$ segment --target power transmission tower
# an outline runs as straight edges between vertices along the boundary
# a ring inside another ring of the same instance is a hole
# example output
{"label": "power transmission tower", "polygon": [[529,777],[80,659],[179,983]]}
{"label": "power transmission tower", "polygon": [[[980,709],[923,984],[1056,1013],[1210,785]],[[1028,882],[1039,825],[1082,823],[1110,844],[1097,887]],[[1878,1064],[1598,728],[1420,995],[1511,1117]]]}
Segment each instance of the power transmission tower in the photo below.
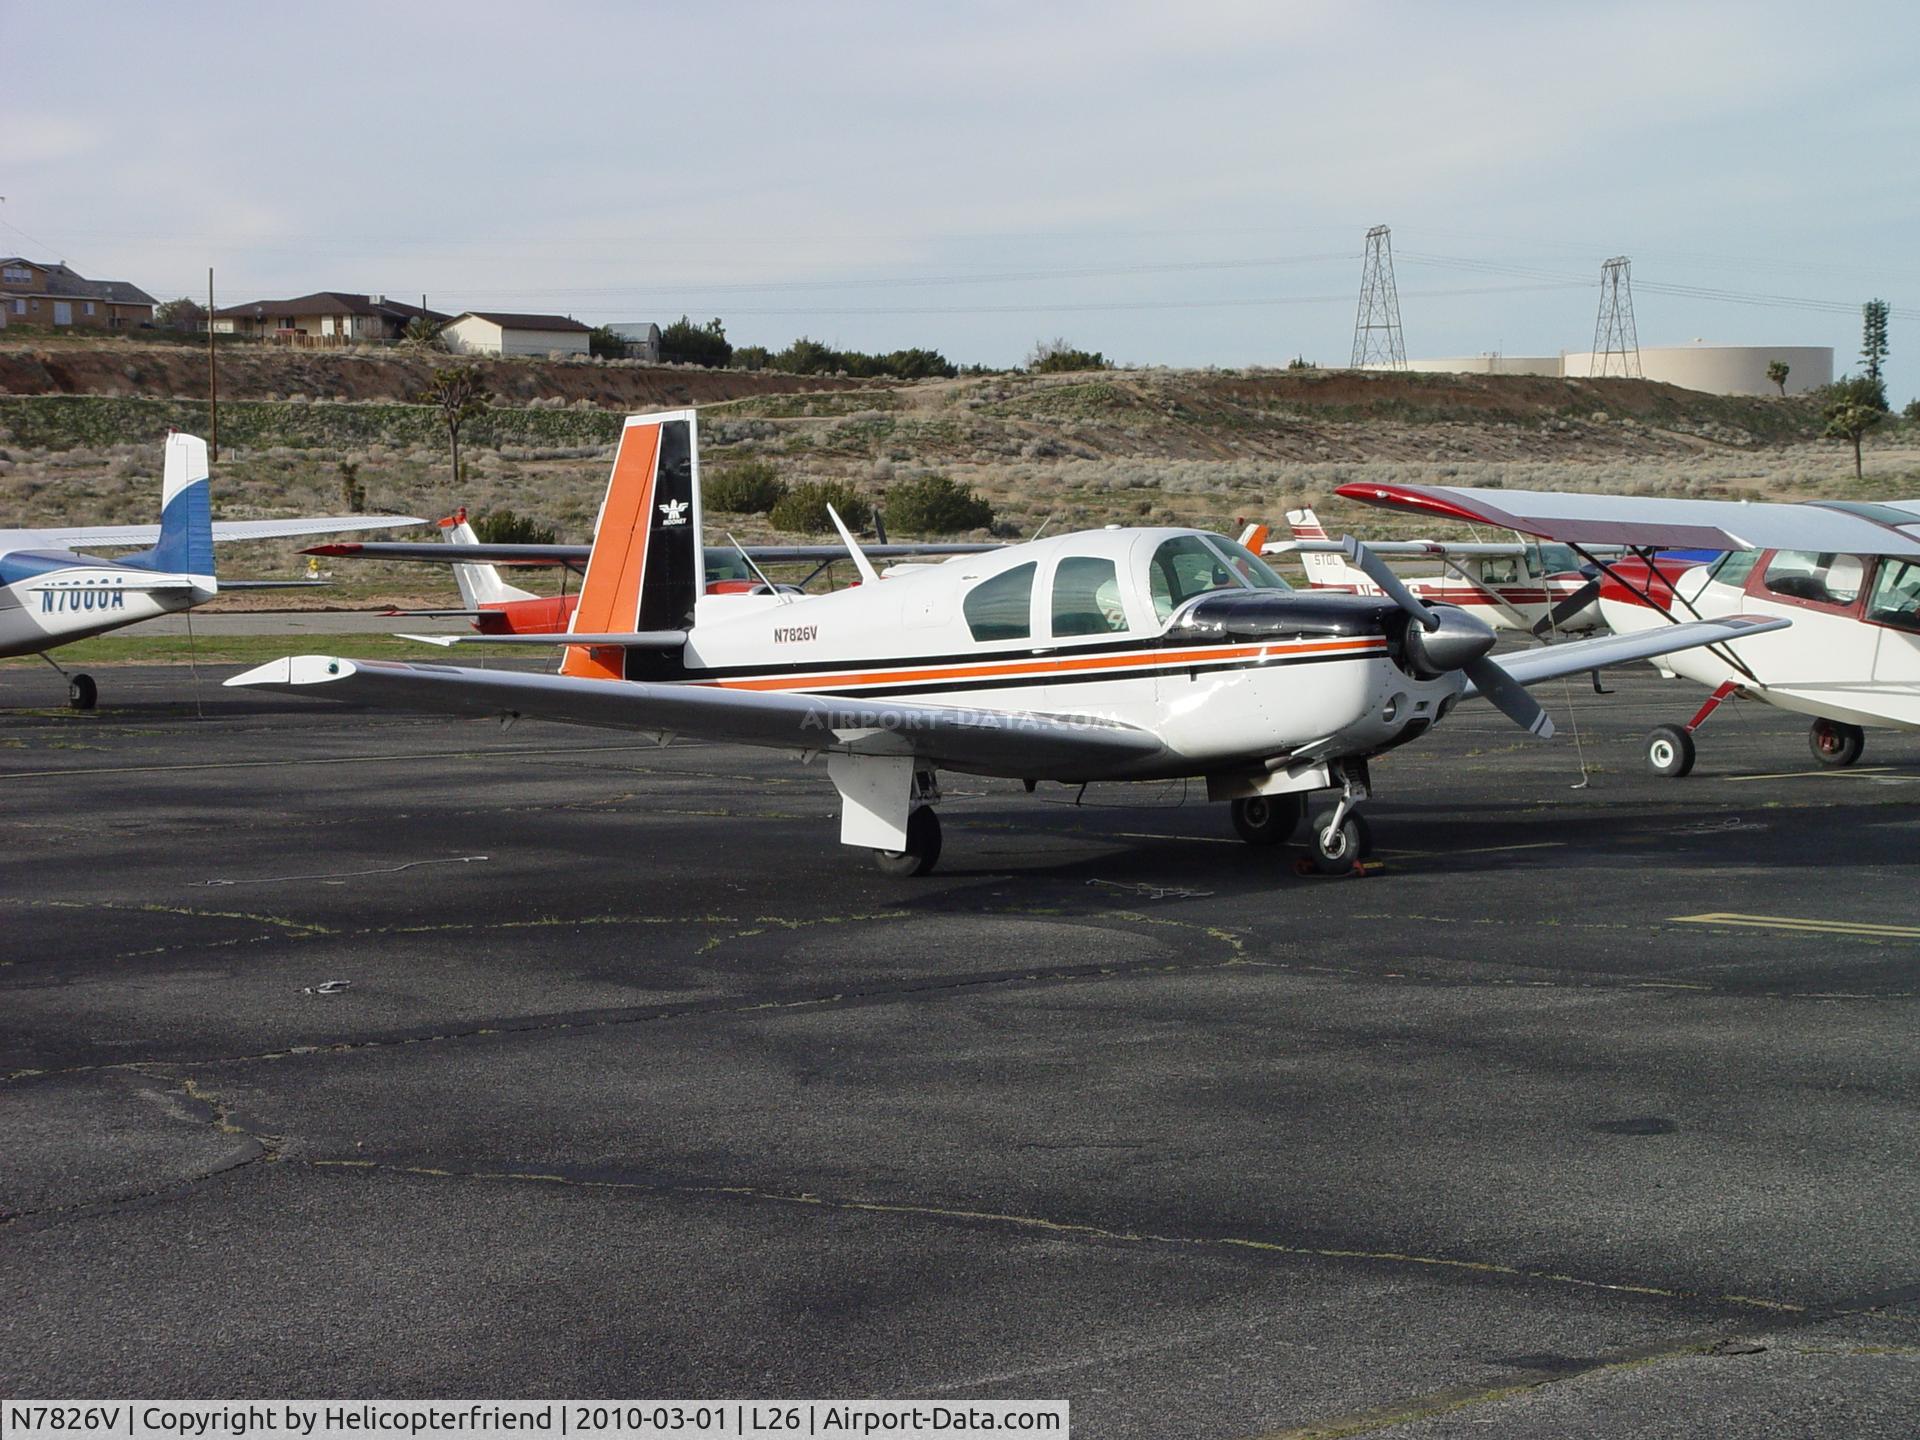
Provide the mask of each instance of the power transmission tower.
{"label": "power transmission tower", "polygon": [[1601,294],[1590,373],[1594,376],[1605,376],[1613,372],[1614,360],[1618,356],[1619,374],[1629,378],[1643,378],[1630,284],[1630,260],[1619,255],[1604,262],[1601,280]]}
{"label": "power transmission tower", "polygon": [[1379,225],[1369,229],[1351,361],[1353,369],[1377,363],[1404,370],[1407,364],[1392,261],[1389,226]]}

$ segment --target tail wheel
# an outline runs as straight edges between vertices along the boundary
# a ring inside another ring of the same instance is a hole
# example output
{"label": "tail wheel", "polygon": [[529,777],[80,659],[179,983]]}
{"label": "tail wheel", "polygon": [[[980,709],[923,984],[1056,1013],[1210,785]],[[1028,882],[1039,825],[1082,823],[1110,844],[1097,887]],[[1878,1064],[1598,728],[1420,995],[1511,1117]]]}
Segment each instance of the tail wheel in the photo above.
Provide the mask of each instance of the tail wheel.
{"label": "tail wheel", "polygon": [[1323,874],[1337,875],[1350,873],[1360,860],[1371,854],[1372,844],[1370,829],[1365,819],[1357,814],[1349,814],[1339,827],[1334,828],[1328,823],[1332,817],[1330,813],[1324,818],[1313,822],[1310,842],[1313,868]]}
{"label": "tail wheel", "polygon": [[74,674],[69,677],[68,687],[70,708],[82,711],[90,711],[96,707],[98,695],[96,681],[88,674]]}
{"label": "tail wheel", "polygon": [[936,812],[929,806],[921,806],[913,811],[908,820],[905,849],[898,851],[877,850],[873,852],[875,865],[884,875],[900,878],[919,876],[931,872],[939,859],[942,846],[942,833]]}
{"label": "tail wheel", "polygon": [[1232,823],[1240,838],[1252,845],[1270,846],[1284,843],[1291,838],[1306,813],[1305,796],[1297,793],[1272,796],[1252,796],[1231,802]]}
{"label": "tail wheel", "polygon": [[1646,756],[1649,767],[1654,774],[1677,779],[1689,774],[1695,764],[1696,748],[1692,735],[1680,726],[1664,725],[1654,729],[1648,736]]}
{"label": "tail wheel", "polygon": [[1826,766],[1838,768],[1854,764],[1863,754],[1865,739],[1863,730],[1858,726],[1818,718],[1811,726],[1809,740],[1811,751],[1818,762]]}

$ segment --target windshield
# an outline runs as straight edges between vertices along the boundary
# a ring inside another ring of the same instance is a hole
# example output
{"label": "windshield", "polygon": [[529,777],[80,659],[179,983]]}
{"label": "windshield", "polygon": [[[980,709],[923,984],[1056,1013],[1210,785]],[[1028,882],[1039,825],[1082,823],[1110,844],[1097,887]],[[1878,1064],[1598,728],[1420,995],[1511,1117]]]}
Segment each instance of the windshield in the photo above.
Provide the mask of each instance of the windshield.
{"label": "windshield", "polygon": [[1262,561],[1238,543],[1217,535],[1179,535],[1160,544],[1149,563],[1149,587],[1157,616],[1164,620],[1188,600],[1211,591],[1236,588],[1291,588]]}
{"label": "windshield", "polygon": [[1258,556],[1236,541],[1217,534],[1208,534],[1205,538],[1213,547],[1222,553],[1242,581],[1250,588],[1273,588],[1285,590],[1292,587]]}

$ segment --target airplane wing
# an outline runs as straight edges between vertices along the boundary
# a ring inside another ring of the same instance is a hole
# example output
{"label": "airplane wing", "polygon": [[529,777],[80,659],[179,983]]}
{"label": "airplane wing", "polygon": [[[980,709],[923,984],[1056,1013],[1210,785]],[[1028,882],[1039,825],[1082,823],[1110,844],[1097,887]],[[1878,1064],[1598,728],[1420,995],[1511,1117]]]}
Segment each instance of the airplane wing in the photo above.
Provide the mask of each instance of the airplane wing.
{"label": "airplane wing", "polygon": [[[349,515],[256,520],[213,521],[212,528],[214,542],[298,537],[413,526],[427,523],[418,517],[387,515]],[[36,528],[26,531],[51,546],[79,550],[101,547],[158,545],[161,527],[153,525]]]}
{"label": "airplane wing", "polygon": [[683,647],[688,637],[684,629],[640,632],[577,633],[565,632],[515,634],[399,634],[397,638],[445,647],[467,644],[482,644],[560,647],[579,646],[669,650]]}
{"label": "airplane wing", "polygon": [[[1376,554],[1392,557],[1417,558],[1521,558],[1528,548],[1521,542],[1447,542],[1431,540],[1407,541],[1368,541],[1368,548]],[[1341,542],[1336,540],[1306,539],[1302,540],[1270,541],[1259,552],[1268,555],[1283,555],[1291,553],[1344,553]]]}
{"label": "airplane wing", "polygon": [[1114,723],[921,704],[731,690],[709,685],[645,683],[393,661],[354,660],[310,655],[280,658],[227,680],[230,687],[278,691],[317,691],[329,698],[377,706],[481,715],[509,714],[640,731],[665,738],[680,735],[807,753],[830,751],[883,756],[911,756],[953,769],[980,769],[1045,778],[1074,778],[1088,769],[1151,759],[1164,751],[1159,739],[1144,730]]}
{"label": "airplane wing", "polygon": [[1495,526],[1574,545],[1611,544],[1656,548],[1689,547],[1718,550],[1779,549],[1839,553],[1920,556],[1920,504],[1881,505],[1840,502],[1783,503],[1659,498],[1562,492],[1409,485],[1368,481],[1345,484],[1336,491],[1343,497],[1428,516]]}
{"label": "airplane wing", "polygon": [[[337,542],[310,547],[302,553],[338,557],[446,563],[484,563],[535,567],[567,566],[583,570],[591,552],[591,545],[464,544],[440,542]],[[1004,548],[998,543],[958,542],[954,543],[910,543],[863,545],[861,549],[868,558],[891,559],[983,553]],[[748,544],[743,547],[756,561],[771,563],[844,560],[849,552],[841,545],[768,545]]]}
{"label": "airplane wing", "polygon": [[[1736,615],[1712,620],[1687,622],[1624,635],[1610,635],[1503,655],[1492,661],[1511,680],[1522,686],[1609,666],[1654,658],[1674,651],[1721,643],[1785,628],[1792,622],[1783,618]],[[1471,698],[1483,692],[1470,682],[1462,698]]]}

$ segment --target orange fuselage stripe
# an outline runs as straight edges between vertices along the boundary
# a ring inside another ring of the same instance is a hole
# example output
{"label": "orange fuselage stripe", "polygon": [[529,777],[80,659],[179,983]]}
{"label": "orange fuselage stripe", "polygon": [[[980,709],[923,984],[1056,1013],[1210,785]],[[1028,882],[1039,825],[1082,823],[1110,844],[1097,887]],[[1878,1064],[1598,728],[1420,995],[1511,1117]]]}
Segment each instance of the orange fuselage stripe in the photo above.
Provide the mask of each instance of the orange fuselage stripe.
{"label": "orange fuselage stripe", "polygon": [[923,669],[880,669],[834,673],[813,673],[709,680],[696,683],[721,688],[762,691],[821,691],[865,684],[913,684],[982,679],[1010,679],[1061,674],[1207,664],[1240,659],[1385,650],[1385,640],[1375,637],[1361,639],[1285,645],[1255,645],[1155,651],[1128,655],[1060,656],[1004,662],[954,665]]}
{"label": "orange fuselage stripe", "polygon": [[[583,633],[624,633],[635,628],[649,536],[660,426],[627,426],[621,439],[586,576],[570,629]],[[576,647],[566,650],[560,673],[595,678],[622,678],[623,651]]]}

